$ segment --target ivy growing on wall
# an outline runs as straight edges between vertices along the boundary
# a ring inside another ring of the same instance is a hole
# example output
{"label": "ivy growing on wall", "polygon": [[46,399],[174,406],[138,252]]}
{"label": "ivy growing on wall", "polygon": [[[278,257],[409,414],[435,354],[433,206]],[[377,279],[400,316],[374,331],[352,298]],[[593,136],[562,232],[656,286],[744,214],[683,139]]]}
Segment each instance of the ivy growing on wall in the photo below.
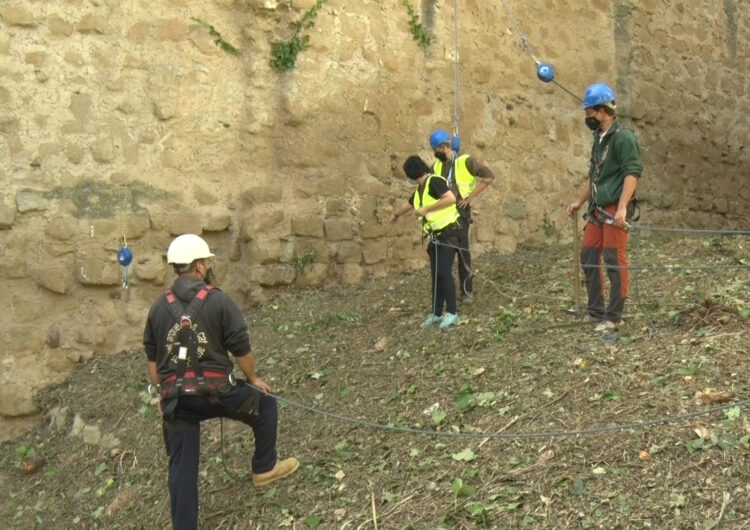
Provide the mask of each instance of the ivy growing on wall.
{"label": "ivy growing on wall", "polygon": [[295,22],[296,30],[291,39],[287,41],[276,41],[272,43],[270,66],[277,72],[282,73],[291,70],[295,65],[298,53],[309,46],[309,35],[303,35],[304,31],[314,26],[316,18],[320,9],[328,0],[318,0],[299,20]]}
{"label": "ivy growing on wall", "polygon": [[195,17],[191,17],[192,20],[208,30],[211,36],[215,37],[214,43],[223,50],[231,54],[235,55],[239,55],[239,50],[235,47],[223,39],[220,33],[215,29],[213,25],[201,19]]}
{"label": "ivy growing on wall", "polygon": [[422,48],[426,49],[433,41],[433,37],[420,21],[419,15],[416,12],[409,0],[403,0],[403,4],[407,10],[409,18],[409,25],[414,39]]}

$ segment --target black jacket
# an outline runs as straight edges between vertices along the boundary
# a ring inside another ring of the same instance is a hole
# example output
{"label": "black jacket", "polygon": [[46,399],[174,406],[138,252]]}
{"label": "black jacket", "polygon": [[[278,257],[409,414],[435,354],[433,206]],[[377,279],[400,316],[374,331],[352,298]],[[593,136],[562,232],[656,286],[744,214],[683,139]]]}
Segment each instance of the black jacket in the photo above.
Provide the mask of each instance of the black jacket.
{"label": "black jacket", "polygon": [[[231,374],[233,367],[228,351],[238,358],[251,352],[248,327],[241,312],[233,301],[221,290],[214,288],[207,297],[193,324],[199,341],[198,353],[202,370],[213,370]],[[146,323],[143,342],[148,360],[156,362],[160,380],[177,371],[177,348],[173,348],[176,333],[179,329],[180,325],[170,310],[166,297],[162,296],[152,305]],[[172,287],[173,292],[186,308],[197,292],[205,286],[204,282],[193,278],[181,277],[176,280]]]}

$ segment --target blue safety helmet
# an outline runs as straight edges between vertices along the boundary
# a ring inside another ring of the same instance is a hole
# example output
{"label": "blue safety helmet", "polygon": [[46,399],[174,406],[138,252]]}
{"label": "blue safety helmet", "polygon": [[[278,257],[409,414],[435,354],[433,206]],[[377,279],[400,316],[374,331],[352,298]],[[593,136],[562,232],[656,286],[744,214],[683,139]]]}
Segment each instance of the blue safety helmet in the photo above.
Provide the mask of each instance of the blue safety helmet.
{"label": "blue safety helmet", "polygon": [[442,144],[451,142],[451,136],[447,131],[440,129],[433,131],[430,137],[430,145],[433,150]]}
{"label": "blue safety helmet", "polygon": [[611,87],[603,83],[594,83],[588,87],[583,99],[583,107],[584,109],[599,105],[605,105],[615,100],[615,94]]}

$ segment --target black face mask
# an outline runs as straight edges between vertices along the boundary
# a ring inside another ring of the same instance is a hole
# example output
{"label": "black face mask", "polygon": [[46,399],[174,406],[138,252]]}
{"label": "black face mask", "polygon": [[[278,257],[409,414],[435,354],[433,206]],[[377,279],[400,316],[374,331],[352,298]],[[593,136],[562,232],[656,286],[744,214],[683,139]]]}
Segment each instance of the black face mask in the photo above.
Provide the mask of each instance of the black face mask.
{"label": "black face mask", "polygon": [[203,281],[208,285],[212,284],[214,279],[214,273],[212,267],[209,267],[206,272],[205,277],[204,275]]}
{"label": "black face mask", "polygon": [[441,151],[437,151],[433,153],[435,157],[442,162],[446,162],[448,159],[447,155],[443,152]]}
{"label": "black face mask", "polygon": [[601,124],[600,119],[599,121],[596,117],[590,116],[592,117],[586,117],[585,119],[585,123],[587,127],[593,131],[595,131],[599,129]]}

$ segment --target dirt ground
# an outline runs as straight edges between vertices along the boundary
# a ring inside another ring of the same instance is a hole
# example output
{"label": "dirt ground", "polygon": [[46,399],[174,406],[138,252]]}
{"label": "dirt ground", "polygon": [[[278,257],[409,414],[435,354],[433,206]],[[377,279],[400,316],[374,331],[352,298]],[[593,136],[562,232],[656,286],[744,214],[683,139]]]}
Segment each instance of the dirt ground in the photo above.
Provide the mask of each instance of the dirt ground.
{"label": "dirt ground", "polygon": [[[253,446],[252,433],[238,423],[213,421],[204,424],[200,483],[202,528],[434,529],[439,528],[668,528],[673,529],[750,528],[750,424],[746,410],[749,372],[747,341],[750,305],[746,264],[750,262],[750,246],[740,238],[676,237],[644,233],[631,238],[631,286],[624,327],[603,335],[565,310],[575,306],[571,250],[552,243],[544,247],[519,249],[515,254],[475,256],[477,300],[459,308],[461,325],[448,331],[418,329],[430,307],[428,270],[327,289],[276,291],[271,302],[247,312],[259,372],[281,398],[279,449],[281,456],[296,455],[302,463],[298,474],[267,489],[255,489],[247,479]],[[83,363],[66,382],[44,392],[38,399],[44,413],[38,427],[3,445],[0,460],[0,525],[4,528],[170,528],[165,459],[159,420],[146,392],[145,361],[142,351],[127,351]],[[70,435],[75,416],[120,442],[111,450]]]}

